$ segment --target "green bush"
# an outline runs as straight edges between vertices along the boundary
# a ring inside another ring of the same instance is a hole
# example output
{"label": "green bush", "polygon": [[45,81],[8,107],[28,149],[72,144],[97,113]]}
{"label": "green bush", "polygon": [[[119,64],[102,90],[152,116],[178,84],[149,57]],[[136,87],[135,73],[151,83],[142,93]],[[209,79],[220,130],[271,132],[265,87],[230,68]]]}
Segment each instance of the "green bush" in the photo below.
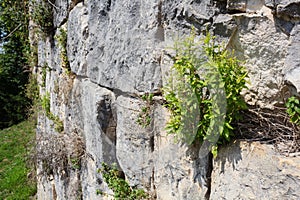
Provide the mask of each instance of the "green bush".
{"label": "green bush", "polygon": [[202,141],[207,140],[213,145],[210,147],[216,156],[216,145],[229,141],[233,134],[233,128],[232,124],[239,118],[239,110],[246,108],[246,104],[240,94],[241,90],[246,88],[246,80],[247,74],[246,70],[235,57],[221,46],[215,44],[214,39],[209,33],[202,42],[196,41],[196,37],[193,32],[191,36],[175,44],[176,55],[171,71],[170,77],[167,84],[163,89],[166,102],[165,106],[169,109],[171,116],[167,124],[166,129],[169,134],[176,134],[178,138],[183,139],[190,144],[197,138]]}
{"label": "green bush", "polygon": [[294,96],[293,96],[289,98],[286,104],[287,111],[286,109],[286,111],[290,117],[291,122],[296,123],[294,124],[300,125],[300,102],[298,98]]}
{"label": "green bush", "polygon": [[[116,166],[115,164],[111,166],[107,165],[106,163],[102,163],[102,168],[97,171],[102,174],[103,177],[105,182],[107,183],[109,188],[114,192],[114,198],[117,200],[127,199],[128,200],[144,199],[148,198],[148,195],[141,189],[131,188],[127,182],[122,178],[121,177],[119,171]],[[103,195],[104,193],[99,190],[97,190],[97,194],[99,194]]]}

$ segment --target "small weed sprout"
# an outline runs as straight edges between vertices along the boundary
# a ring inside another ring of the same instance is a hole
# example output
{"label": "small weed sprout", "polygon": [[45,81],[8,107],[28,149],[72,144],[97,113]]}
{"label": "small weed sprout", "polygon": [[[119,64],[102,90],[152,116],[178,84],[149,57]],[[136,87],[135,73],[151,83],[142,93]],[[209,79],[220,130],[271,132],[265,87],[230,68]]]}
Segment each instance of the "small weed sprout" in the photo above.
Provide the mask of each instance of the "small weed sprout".
{"label": "small weed sprout", "polygon": [[151,116],[153,111],[152,108],[154,102],[153,101],[153,96],[155,96],[151,93],[147,93],[142,96],[142,100],[143,100],[145,104],[146,105],[141,108],[141,111],[138,116],[137,123],[143,127],[144,128],[148,127],[151,123],[152,118]]}
{"label": "small weed sprout", "polygon": [[287,111],[286,109],[286,111],[290,117],[291,122],[292,122],[297,125],[300,126],[300,102],[298,98],[294,96],[293,96],[289,98],[286,104]]}
{"label": "small weed sprout", "polygon": [[78,158],[71,158],[71,160],[70,160],[72,164],[72,166],[75,170],[76,169],[80,170],[81,166],[80,161]]}

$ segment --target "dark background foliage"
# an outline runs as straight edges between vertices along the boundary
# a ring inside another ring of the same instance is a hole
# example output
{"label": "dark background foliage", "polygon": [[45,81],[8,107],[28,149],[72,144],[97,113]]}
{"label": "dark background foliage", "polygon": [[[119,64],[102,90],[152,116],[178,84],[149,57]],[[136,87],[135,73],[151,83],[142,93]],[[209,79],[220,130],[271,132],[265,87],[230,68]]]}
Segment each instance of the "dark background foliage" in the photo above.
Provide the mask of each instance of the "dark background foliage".
{"label": "dark background foliage", "polygon": [[28,26],[29,19],[28,16],[28,0],[0,0],[0,74],[0,129],[13,125],[23,120],[26,116],[26,112],[30,102],[29,101],[25,94],[25,88],[28,81],[29,72],[29,68],[27,65],[27,55],[29,55]]}

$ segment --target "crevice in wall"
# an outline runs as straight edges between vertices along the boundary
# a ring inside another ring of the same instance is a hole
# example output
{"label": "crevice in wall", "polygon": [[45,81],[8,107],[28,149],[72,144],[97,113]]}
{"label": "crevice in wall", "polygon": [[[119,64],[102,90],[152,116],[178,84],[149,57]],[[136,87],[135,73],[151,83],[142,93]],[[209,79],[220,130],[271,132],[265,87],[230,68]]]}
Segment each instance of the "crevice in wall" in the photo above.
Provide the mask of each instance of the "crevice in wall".
{"label": "crevice in wall", "polygon": [[162,1],[159,1],[158,5],[158,9],[157,18],[158,26],[162,26],[163,24],[162,25],[163,20],[162,9]]}
{"label": "crevice in wall", "polygon": [[111,0],[108,0],[106,4],[106,10],[109,12],[111,9],[111,2],[112,4]]}
{"label": "crevice in wall", "polygon": [[101,99],[98,101],[96,106],[97,108],[97,121],[102,131],[100,136],[102,141],[102,144],[103,158],[102,162],[106,163],[110,165],[114,163],[115,163],[119,166],[116,153],[116,145],[117,139],[116,135],[117,121],[115,111],[113,104],[113,98],[111,95],[107,94],[108,95],[103,95]]}
{"label": "crevice in wall", "polygon": [[97,119],[103,132],[110,140],[115,146],[116,142],[116,121],[113,114],[112,106],[112,102],[111,98],[107,95],[104,95],[102,100],[100,100],[97,104],[97,110],[98,116],[97,114]]}
{"label": "crevice in wall", "polygon": [[53,200],[56,200],[57,198],[57,194],[55,185],[53,182],[52,186],[52,190]]}
{"label": "crevice in wall", "polygon": [[112,1],[111,0],[107,0],[102,4],[101,8],[102,7],[100,11],[101,12],[99,12],[102,17],[108,17],[109,11],[110,13]]}
{"label": "crevice in wall", "polygon": [[157,199],[156,189],[155,180],[155,167],[153,167],[152,170],[151,181],[152,185],[151,198],[153,199]]}
{"label": "crevice in wall", "polygon": [[165,33],[164,34],[165,30],[164,32],[163,19],[164,17],[162,11],[162,2],[161,0],[158,4],[157,22],[158,23],[157,30],[155,36],[155,38],[161,41],[164,41],[165,39],[164,35]]}
{"label": "crevice in wall", "polygon": [[246,11],[241,10],[229,9],[228,8],[227,13],[232,15],[237,14],[246,13]]}
{"label": "crevice in wall", "polygon": [[287,21],[281,18],[277,18],[279,17],[274,16],[275,28],[280,31],[287,35],[289,38],[290,36],[290,34],[293,29],[295,25],[296,24],[290,21]]}
{"label": "crevice in wall", "polygon": [[207,162],[207,166],[206,181],[207,191],[205,195],[205,199],[208,200],[210,199],[211,189],[211,185],[212,179],[211,181],[211,176],[213,169],[213,157],[212,153],[209,153],[208,156]]}
{"label": "crevice in wall", "polygon": [[81,200],[83,200],[83,193],[82,182],[80,173],[77,173],[78,179],[78,184],[77,182],[78,186],[76,194],[77,192],[76,196],[76,199]]}
{"label": "crevice in wall", "polygon": [[154,150],[154,143],[155,145],[154,139],[154,135],[152,135],[151,137],[150,135],[149,147],[150,145],[151,152],[155,151]]}

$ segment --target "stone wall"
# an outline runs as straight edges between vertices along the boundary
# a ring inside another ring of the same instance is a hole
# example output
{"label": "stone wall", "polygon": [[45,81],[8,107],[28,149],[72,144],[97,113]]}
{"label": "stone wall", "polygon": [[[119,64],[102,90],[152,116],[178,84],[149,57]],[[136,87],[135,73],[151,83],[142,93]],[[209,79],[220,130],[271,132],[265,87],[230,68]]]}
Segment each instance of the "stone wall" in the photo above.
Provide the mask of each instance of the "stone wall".
{"label": "stone wall", "polygon": [[[112,197],[97,195],[95,191],[100,190],[108,194],[113,194],[97,171],[101,166],[101,162],[117,164],[131,186],[142,188],[150,194],[152,198],[165,199],[300,199],[300,178],[299,157],[289,158],[280,155],[269,145],[254,143],[237,142],[220,150],[218,158],[212,162],[211,157],[199,158],[200,144],[196,143],[191,146],[174,142],[173,135],[167,135],[164,129],[169,114],[162,104],[161,89],[165,82],[165,77],[172,63],[170,56],[175,38],[188,35],[193,25],[199,33],[203,33],[208,27],[217,37],[219,41],[225,42],[227,48],[234,50],[238,58],[244,61],[249,72],[250,86],[243,94],[248,104],[268,108],[283,104],[290,95],[300,93],[300,1],[294,0],[226,0],[150,0],[83,0],[55,0],[53,5],[54,23],[53,33],[38,38],[38,63],[36,69],[41,87],[41,96],[50,94],[50,112],[63,122],[64,132],[56,132],[57,123],[41,112],[39,116],[37,129],[38,151],[38,199],[108,199]],[[146,93],[155,93],[152,109],[152,121],[149,127],[144,128],[136,122],[141,109],[146,104],[140,97]],[[67,31],[67,56],[70,63],[70,71],[62,67],[62,50],[57,39],[63,29]],[[47,70],[42,69],[47,65]]]}

